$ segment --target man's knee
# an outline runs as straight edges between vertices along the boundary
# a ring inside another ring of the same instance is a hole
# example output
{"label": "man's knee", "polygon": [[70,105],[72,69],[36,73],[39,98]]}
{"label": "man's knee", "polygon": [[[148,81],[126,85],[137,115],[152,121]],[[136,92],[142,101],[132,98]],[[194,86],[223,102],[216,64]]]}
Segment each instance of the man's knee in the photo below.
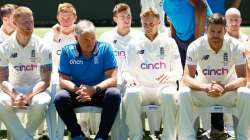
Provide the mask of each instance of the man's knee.
{"label": "man's knee", "polygon": [[106,92],[107,99],[108,97],[111,101],[112,99],[113,104],[114,103],[120,104],[121,100],[121,97],[120,92],[118,88],[108,88]]}
{"label": "man's knee", "polygon": [[49,91],[46,91],[42,92],[34,96],[33,95],[32,102],[31,104],[36,105],[45,105],[45,106],[49,105],[50,101],[51,101],[51,97],[48,92]]}
{"label": "man's knee", "polygon": [[67,105],[64,103],[67,103],[71,97],[70,98],[70,93],[67,91],[65,90],[61,90],[58,92],[57,93],[55,96],[55,98],[54,103],[56,107],[58,107],[62,105]]}
{"label": "man's knee", "polygon": [[179,99],[181,103],[182,101],[183,100],[188,100],[190,97],[191,89],[188,87],[182,87],[179,91]]}
{"label": "man's knee", "polygon": [[11,101],[11,97],[9,96],[5,93],[0,93],[0,106],[5,107],[9,107],[7,106],[11,107],[12,105]]}
{"label": "man's knee", "polygon": [[244,100],[248,102],[249,102],[250,98],[250,89],[246,87],[241,87],[237,89],[238,94],[239,98],[242,102]]}
{"label": "man's knee", "polygon": [[124,99],[126,103],[127,102],[133,102],[134,103],[140,101],[140,94],[138,88],[134,87],[130,88],[127,88]]}
{"label": "man's knee", "polygon": [[170,102],[168,103],[172,102],[170,103],[176,102],[177,94],[178,94],[175,88],[165,88],[160,91],[161,100],[164,102]]}

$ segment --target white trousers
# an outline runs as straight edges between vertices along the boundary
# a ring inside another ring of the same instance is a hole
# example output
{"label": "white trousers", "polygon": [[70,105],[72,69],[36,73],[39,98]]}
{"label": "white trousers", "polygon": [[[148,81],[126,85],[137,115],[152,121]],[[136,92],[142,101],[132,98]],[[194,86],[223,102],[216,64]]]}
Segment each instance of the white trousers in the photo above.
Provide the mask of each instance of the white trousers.
{"label": "white trousers", "polygon": [[[12,137],[16,140],[24,140],[30,137],[31,136],[33,136],[37,128],[39,127],[46,115],[46,112],[51,99],[51,98],[48,91],[44,91],[34,96],[33,97],[30,103],[28,112],[27,113],[27,119],[28,117],[26,128],[24,128],[22,124],[18,118],[16,113],[13,109],[12,104],[11,97],[5,93],[1,92],[0,93],[0,118],[5,125]],[[31,89],[25,88],[20,88],[16,91],[23,93],[27,93],[31,91]]]}
{"label": "white trousers", "polygon": [[147,87],[143,86],[145,87],[137,87],[127,88],[124,99],[124,105],[126,112],[126,122],[128,126],[130,139],[135,140],[141,140],[142,138],[143,132],[142,128],[141,113],[142,105],[155,104],[157,104],[161,106],[161,110],[163,126],[163,134],[161,139],[164,140],[176,140],[176,133],[177,129],[176,125],[177,107],[177,92],[175,87],[161,87],[157,88]]}
{"label": "white trousers", "polygon": [[194,116],[195,111],[194,113],[193,107],[196,106],[202,107],[206,107],[214,105],[221,105],[227,107],[234,107],[237,109],[237,113],[235,114],[239,121],[238,126],[236,130],[238,140],[248,140],[248,135],[250,116],[250,90],[246,87],[242,87],[237,89],[237,90],[226,92],[223,96],[219,97],[212,97],[208,96],[206,92],[200,91],[196,91],[192,90],[188,87],[183,87],[179,92],[179,102],[180,106],[179,111],[180,118],[179,123],[179,140],[196,140],[196,134],[193,125],[195,119]]}

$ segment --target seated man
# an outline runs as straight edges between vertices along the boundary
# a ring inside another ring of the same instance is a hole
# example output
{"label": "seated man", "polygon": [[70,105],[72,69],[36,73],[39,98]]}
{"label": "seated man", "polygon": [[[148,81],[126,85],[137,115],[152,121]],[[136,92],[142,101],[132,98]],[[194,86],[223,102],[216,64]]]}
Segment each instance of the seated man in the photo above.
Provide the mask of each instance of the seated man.
{"label": "seated man", "polygon": [[[47,46],[45,46],[41,39],[34,35],[33,36],[34,23],[32,11],[26,7],[20,7],[15,10],[13,18],[14,18],[14,23],[16,27],[16,33],[7,40],[3,42],[0,46],[0,87],[2,91],[0,93],[0,117],[15,140],[33,140],[32,136],[41,123],[45,117],[47,109],[51,99],[47,89],[50,83],[50,76],[52,68],[51,59],[51,53]],[[30,109],[28,112],[28,120],[27,124],[26,129],[23,127],[16,114],[13,108],[24,108],[28,105]]]}
{"label": "seated man", "polygon": [[160,25],[160,16],[156,10],[149,8],[142,12],[140,16],[142,25],[144,32],[144,36],[138,40],[134,40],[128,45],[127,58],[127,65],[122,75],[127,83],[127,88],[125,94],[124,100],[124,104],[126,112],[126,120],[129,130],[129,136],[131,140],[142,140],[142,133],[141,112],[142,105],[154,104],[161,105],[161,109],[163,125],[163,131],[162,140],[176,140],[176,123],[177,105],[176,101],[177,91],[176,81],[182,77],[182,67],[180,57],[177,46],[174,40],[168,37],[164,34],[159,34],[158,29]]}
{"label": "seated man", "polygon": [[[194,119],[193,112],[193,106],[200,106],[205,107],[215,105],[220,105],[228,107],[235,107],[238,111],[237,116],[239,120],[237,128],[237,139],[242,140],[248,140],[249,121],[250,117],[249,111],[250,99],[250,92],[248,88],[244,87],[246,84],[246,62],[244,54],[243,56],[244,46],[240,42],[228,36],[224,36],[226,23],[224,17],[218,14],[213,14],[208,20],[208,25],[207,34],[193,42],[189,47],[187,53],[187,59],[184,74],[184,83],[187,87],[181,89],[179,98],[180,102],[180,115],[179,140],[195,140],[195,132],[193,126]],[[219,140],[220,136],[216,137],[211,139]],[[197,69],[198,76],[195,78]],[[230,76],[233,74],[237,76]]]}
{"label": "seated man", "polygon": [[82,20],[77,23],[75,28],[77,43],[65,46],[61,51],[60,62],[58,70],[59,72],[59,81],[60,87],[65,90],[59,91],[56,96],[54,101],[59,115],[66,125],[68,129],[71,133],[72,140],[85,140],[85,135],[81,130],[80,126],[77,122],[76,114],[74,112],[74,108],[81,106],[90,106],[88,105],[103,107],[99,131],[96,136],[96,140],[108,140],[108,135],[116,116],[119,109],[121,99],[118,88],[115,88],[117,81],[117,65],[115,57],[112,49],[110,45],[106,43],[96,41],[95,28],[92,22],[86,20]]}

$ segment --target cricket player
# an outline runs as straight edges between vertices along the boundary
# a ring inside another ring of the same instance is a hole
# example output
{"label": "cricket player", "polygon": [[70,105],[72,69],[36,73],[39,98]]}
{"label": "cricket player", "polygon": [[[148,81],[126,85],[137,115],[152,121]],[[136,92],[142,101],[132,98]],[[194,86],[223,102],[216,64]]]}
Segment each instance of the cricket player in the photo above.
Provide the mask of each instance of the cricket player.
{"label": "cricket player", "polygon": [[[196,140],[196,135],[193,127],[193,123],[195,119],[193,113],[193,106],[203,106],[205,107],[215,105],[220,105],[228,107],[235,107],[238,111],[237,115],[239,122],[237,128],[237,139],[242,140],[248,140],[249,120],[250,119],[249,108],[250,90],[244,86],[246,86],[246,60],[244,54],[244,45],[235,39],[224,35],[225,33],[226,22],[223,16],[219,14],[213,14],[208,20],[208,24],[207,35],[199,38],[190,45],[187,52],[187,57],[183,81],[187,87],[181,88],[179,99],[180,105],[179,140]],[[215,136],[211,135],[212,139],[220,139],[223,133]],[[230,76],[234,74],[235,72],[237,76]],[[196,70],[198,74],[196,77]]]}
{"label": "cricket player", "polygon": [[151,7],[157,10],[160,15],[160,19],[161,23],[160,24],[159,31],[163,33],[164,32],[168,32],[168,31],[165,24],[165,13],[163,9],[163,0],[141,0],[141,11],[146,10],[144,9],[149,8]]}
{"label": "cricket player", "polygon": [[[51,56],[51,52],[42,40],[38,37],[33,34],[34,25],[33,14],[31,10],[27,7],[18,7],[15,11],[13,17],[13,22],[16,27],[16,31],[10,38],[3,42],[0,46],[0,78],[1,82],[0,86],[1,90],[0,95],[0,117],[3,122],[7,128],[11,135],[15,140],[33,140],[33,136],[36,130],[44,119],[46,115],[47,109],[50,102],[51,98],[47,89],[50,84],[50,76],[52,68]],[[28,106],[29,108],[28,115],[28,121],[25,129],[21,122],[18,118],[16,113],[13,108],[25,108]]]}
{"label": "cricket player", "polygon": [[128,46],[127,55],[128,53],[126,69],[122,74],[127,83],[127,88],[125,94],[124,101],[126,113],[126,120],[129,130],[129,135],[130,139],[135,140],[141,140],[143,135],[142,130],[141,115],[141,111],[142,105],[155,104],[161,106],[161,111],[163,126],[163,134],[161,138],[163,140],[176,140],[176,130],[177,96],[177,90],[176,81],[181,79],[182,75],[182,67],[177,45],[173,39],[168,37],[164,34],[160,34],[158,31],[160,24],[160,16],[158,12],[152,8],[148,8],[140,14],[144,35],[143,37],[137,40],[132,41]]}

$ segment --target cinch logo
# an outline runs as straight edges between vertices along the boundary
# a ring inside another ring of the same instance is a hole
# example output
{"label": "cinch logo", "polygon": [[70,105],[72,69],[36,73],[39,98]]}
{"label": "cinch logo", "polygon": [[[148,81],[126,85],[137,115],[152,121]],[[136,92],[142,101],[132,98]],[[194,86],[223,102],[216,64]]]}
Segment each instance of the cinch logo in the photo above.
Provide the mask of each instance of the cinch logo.
{"label": "cinch logo", "polygon": [[152,63],[146,64],[148,63],[142,63],[141,65],[141,69],[166,69],[167,66],[166,63],[162,62],[157,62],[159,63]]}
{"label": "cinch logo", "polygon": [[83,64],[83,61],[81,60],[70,60],[70,62],[68,63],[73,64]]}
{"label": "cinch logo", "polygon": [[228,69],[222,68],[218,69],[203,69],[202,71],[204,75],[224,75],[228,74]]}
{"label": "cinch logo", "polygon": [[124,51],[114,51],[115,55],[116,56],[121,57],[125,57],[126,56],[126,52]]}
{"label": "cinch logo", "polygon": [[39,67],[35,64],[29,64],[31,65],[26,65],[14,66],[14,69],[18,71],[25,71],[23,72],[30,71],[37,70],[37,67]]}

